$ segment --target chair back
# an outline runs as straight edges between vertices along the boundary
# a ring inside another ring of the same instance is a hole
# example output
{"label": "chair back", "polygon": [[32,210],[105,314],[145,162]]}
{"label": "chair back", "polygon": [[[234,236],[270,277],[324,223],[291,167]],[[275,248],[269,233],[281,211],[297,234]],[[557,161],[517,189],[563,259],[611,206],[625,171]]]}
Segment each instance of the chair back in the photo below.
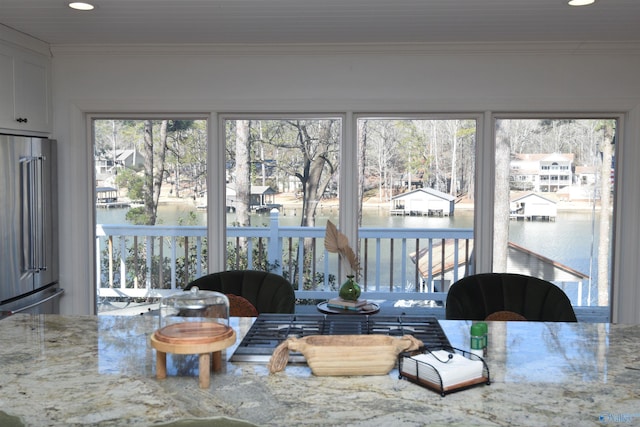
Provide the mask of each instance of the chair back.
{"label": "chair back", "polygon": [[257,309],[258,313],[295,313],[295,294],[291,283],[283,277],[274,273],[252,270],[237,270],[212,273],[201,277],[188,284],[185,288],[185,291],[196,285],[199,289],[214,291],[241,296],[247,300]]}
{"label": "chair back", "polygon": [[507,311],[520,314],[530,321],[556,321],[573,322],[577,321],[571,302],[561,289],[552,283],[535,277],[512,273],[483,273],[465,277],[459,280],[450,287],[446,302],[446,319],[484,320],[493,313],[501,311]]}

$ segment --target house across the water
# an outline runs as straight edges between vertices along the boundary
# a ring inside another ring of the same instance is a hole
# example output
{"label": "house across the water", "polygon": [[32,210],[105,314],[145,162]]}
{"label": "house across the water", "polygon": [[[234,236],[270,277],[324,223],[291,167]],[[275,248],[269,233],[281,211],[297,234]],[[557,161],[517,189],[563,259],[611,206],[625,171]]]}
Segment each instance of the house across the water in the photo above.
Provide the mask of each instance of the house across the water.
{"label": "house across the water", "polygon": [[118,201],[118,189],[113,187],[96,187],[96,207],[105,208],[118,208],[131,206],[128,202]]}
{"label": "house across the water", "polygon": [[454,213],[455,201],[455,197],[437,190],[430,188],[421,188],[392,197],[391,201],[391,206],[390,213],[393,215],[433,216],[452,216]]}
{"label": "house across the water", "polygon": [[555,221],[557,214],[557,203],[554,201],[534,193],[530,193],[513,198],[510,202],[510,219],[519,220],[532,220]]}
{"label": "house across the water", "polygon": [[[274,189],[269,186],[251,186],[250,203],[249,209],[254,212],[268,212],[272,209],[276,208],[278,209],[283,205],[275,203],[275,196],[277,193]],[[226,203],[228,211],[235,211],[237,203],[236,200],[236,190],[231,186],[227,186],[226,193]]]}

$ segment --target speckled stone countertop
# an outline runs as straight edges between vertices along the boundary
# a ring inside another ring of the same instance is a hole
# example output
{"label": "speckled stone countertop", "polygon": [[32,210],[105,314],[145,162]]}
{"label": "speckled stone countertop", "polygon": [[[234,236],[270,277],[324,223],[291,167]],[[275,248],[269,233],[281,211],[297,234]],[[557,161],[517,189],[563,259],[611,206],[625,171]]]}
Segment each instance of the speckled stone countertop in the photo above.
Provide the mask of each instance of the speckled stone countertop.
{"label": "speckled stone countertop", "polygon": [[[370,426],[471,425],[504,426],[561,426],[640,425],[640,326],[576,323],[490,322],[489,327],[489,352],[486,359],[491,372],[492,383],[443,396],[405,380],[399,380],[396,368],[389,375],[362,377],[315,377],[305,364],[290,365],[282,372],[270,375],[265,364],[224,363],[223,372],[212,374],[210,389],[199,389],[197,378],[197,358],[188,356],[172,361],[168,367],[169,378],[160,381],[155,378],[155,352],[149,344],[149,337],[157,327],[157,318],[150,316],[101,316],[15,315],[0,321],[0,411],[18,417],[27,426],[62,426],[85,425],[116,426],[146,426],[193,418],[230,417],[265,426],[330,425]],[[466,349],[470,322],[440,321],[453,346]],[[238,343],[253,319],[233,319],[232,324],[238,333]],[[225,355],[231,357],[231,347]]]}

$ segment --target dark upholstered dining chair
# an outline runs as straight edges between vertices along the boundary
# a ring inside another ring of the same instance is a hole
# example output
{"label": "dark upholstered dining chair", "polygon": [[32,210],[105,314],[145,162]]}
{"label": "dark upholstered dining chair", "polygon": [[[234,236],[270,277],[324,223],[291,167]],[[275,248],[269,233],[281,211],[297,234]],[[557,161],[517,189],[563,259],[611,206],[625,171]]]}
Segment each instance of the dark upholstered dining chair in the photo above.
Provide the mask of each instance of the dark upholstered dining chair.
{"label": "dark upholstered dining chair", "polygon": [[200,290],[208,290],[240,296],[249,301],[256,309],[258,313],[295,313],[295,295],[291,283],[283,277],[274,273],[251,270],[236,270],[212,273],[199,278],[186,285],[185,291],[196,285]]}
{"label": "dark upholstered dining chair", "polygon": [[446,302],[446,319],[484,320],[493,313],[500,312],[515,312],[530,321],[554,321],[577,322],[576,316],[570,301],[564,292],[554,284],[539,278],[513,273],[482,273],[465,277],[459,280],[450,287]]}

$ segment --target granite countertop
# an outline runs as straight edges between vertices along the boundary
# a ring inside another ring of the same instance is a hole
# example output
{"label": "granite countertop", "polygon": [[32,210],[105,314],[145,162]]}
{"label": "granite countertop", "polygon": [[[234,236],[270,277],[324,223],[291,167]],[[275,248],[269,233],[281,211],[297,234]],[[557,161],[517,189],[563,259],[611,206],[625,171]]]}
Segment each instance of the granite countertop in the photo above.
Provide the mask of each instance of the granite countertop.
{"label": "granite countertop", "polygon": [[[197,356],[169,357],[168,378],[160,381],[155,378],[155,352],[149,344],[149,337],[157,327],[157,318],[150,316],[91,316],[29,315],[19,314],[0,321],[0,410],[29,426],[62,426],[85,425],[116,426],[146,426],[193,418],[229,417],[264,426],[325,425],[382,426],[453,425],[600,426],[606,424],[640,424],[640,326],[576,323],[489,322],[489,350],[486,360],[491,372],[492,383],[443,396],[405,380],[399,380],[397,368],[388,375],[360,377],[316,377],[305,364],[288,365],[284,372],[270,375],[265,364],[225,362],[223,372],[212,374],[210,389],[199,389],[197,377]],[[453,346],[466,349],[470,322],[440,321]],[[232,319],[239,341],[251,324],[252,319]],[[224,353],[230,358],[233,347]]]}

